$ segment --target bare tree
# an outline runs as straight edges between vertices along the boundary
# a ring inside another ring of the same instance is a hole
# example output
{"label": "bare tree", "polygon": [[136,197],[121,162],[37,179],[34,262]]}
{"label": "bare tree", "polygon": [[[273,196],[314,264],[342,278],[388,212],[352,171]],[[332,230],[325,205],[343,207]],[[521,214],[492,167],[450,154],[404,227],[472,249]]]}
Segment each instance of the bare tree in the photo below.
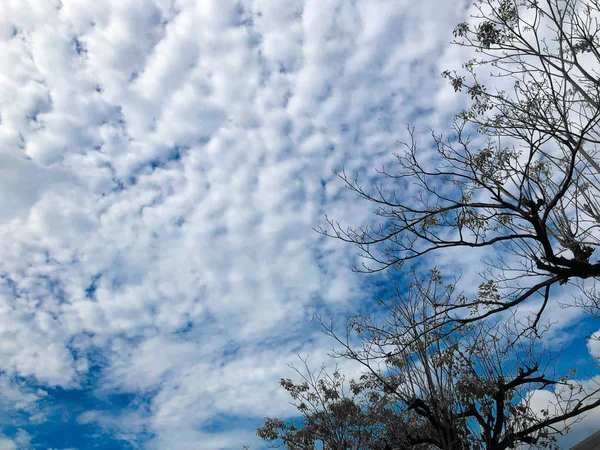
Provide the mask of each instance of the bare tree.
{"label": "bare tree", "polygon": [[[443,72],[457,91],[467,91],[472,101],[471,108],[456,115],[452,134],[447,138],[432,132],[437,158],[434,162],[422,160],[412,128],[404,153],[397,155],[398,168],[381,170],[386,181],[370,189],[363,187],[359,179],[342,172],[338,173],[349,189],[377,206],[376,213],[382,223],[348,230],[328,218],[330,228],[317,231],[357,245],[368,262],[355,269],[368,272],[380,271],[445,249],[465,247],[485,249],[488,268],[482,288],[500,295],[480,296],[462,305],[451,305],[443,314],[465,307],[479,312],[461,320],[468,323],[510,309],[537,295],[544,300],[530,325],[537,326],[554,285],[600,277],[600,262],[591,258],[600,243],[600,168],[598,161],[600,106],[600,45],[599,32],[600,3],[596,0],[478,0],[475,5],[478,12],[469,23],[459,23],[454,32],[456,44],[474,49],[477,57],[465,63],[462,72],[448,71]],[[593,289],[587,291],[589,301],[583,305],[595,314],[599,303]],[[481,82],[483,70],[489,71],[489,82]],[[407,198],[401,193],[416,191],[416,198]]]}
{"label": "bare tree", "polygon": [[[331,376],[313,372],[307,367],[301,384],[282,379],[282,384],[294,400],[303,420],[294,423],[268,418],[258,434],[291,449],[313,450],[318,439],[329,449],[501,450],[527,445],[531,448],[557,448],[555,436],[564,432],[584,413],[600,405],[600,388],[589,380],[577,381],[573,370],[559,376],[554,368],[557,355],[545,349],[540,340],[542,333],[519,334],[511,321],[498,322],[480,321],[453,330],[443,319],[423,321],[424,317],[436,317],[431,311],[456,301],[455,284],[446,285],[437,271],[433,270],[428,278],[421,278],[414,274],[411,286],[400,289],[392,283],[389,292],[379,303],[381,309],[374,311],[376,318],[357,316],[349,322],[345,335],[341,337],[329,326],[324,329],[341,345],[335,355],[356,361],[364,366],[365,372],[345,390],[342,376],[337,371]],[[536,391],[545,391],[553,400],[538,411],[533,404]]]}
{"label": "bare tree", "polygon": [[[445,284],[439,272],[434,268],[426,278],[412,273],[412,282],[407,286],[391,282],[387,293],[379,303],[384,310],[380,320],[359,316],[350,321],[346,335],[341,339],[330,326],[327,331],[343,348],[337,355],[360,362],[367,369],[365,380],[368,387],[377,389],[389,395],[389,403],[413,411],[429,425],[424,435],[413,434],[409,440],[428,439],[429,448],[448,450],[503,450],[525,444],[538,448],[555,448],[555,435],[564,433],[583,413],[600,406],[600,386],[590,379],[576,381],[574,369],[559,375],[555,364],[560,352],[552,352],[543,345],[542,339],[549,326],[537,331],[524,334],[514,319],[479,321],[456,328],[434,312],[461,301],[455,283]],[[540,389],[553,398],[543,410],[537,411],[533,406],[534,393]],[[357,334],[362,344],[358,349],[352,342],[352,334]]]}
{"label": "bare tree", "polygon": [[[328,447],[340,449],[377,448],[385,449],[502,450],[528,444],[534,448],[552,448],[556,435],[563,433],[586,412],[600,406],[600,387],[591,379],[580,379],[576,372],[557,373],[556,354],[544,347],[543,338],[549,326],[540,320],[556,285],[598,280],[600,264],[593,256],[600,243],[600,166],[598,162],[600,107],[600,2],[596,0],[477,0],[472,20],[455,27],[455,44],[474,49],[476,57],[463,65],[462,70],[442,72],[456,90],[468,93],[472,106],[456,115],[449,138],[432,132],[435,160],[422,157],[412,128],[403,153],[397,155],[397,167],[380,170],[384,182],[366,189],[358,178],[341,171],[337,174],[356,195],[375,204],[380,223],[352,230],[328,219],[330,227],[319,232],[358,245],[365,260],[357,271],[377,272],[421,261],[429,255],[455,248],[482,248],[489,269],[475,296],[457,293],[455,283],[445,284],[435,269],[426,279],[414,273],[409,288],[391,283],[389,294],[380,301],[380,317],[355,316],[342,337],[330,325],[324,329],[342,346],[336,355],[362,363],[366,372],[340,398],[349,399],[356,414],[342,414],[356,426],[371,429],[370,440],[327,440]],[[324,390],[318,383],[297,385],[288,380],[282,384],[299,402],[302,420],[291,432],[295,437],[301,429],[325,443],[325,433],[315,434],[303,425],[318,417],[321,424],[340,415],[336,399],[306,409],[305,398]],[[315,439],[303,447],[290,445],[288,422],[265,422],[272,439],[282,439],[287,448],[315,448]],[[600,298],[593,284],[582,288],[585,295],[577,302],[593,314],[599,314]],[[536,297],[540,306],[523,329],[515,307]],[[539,411],[534,404],[539,391],[554,399]]]}

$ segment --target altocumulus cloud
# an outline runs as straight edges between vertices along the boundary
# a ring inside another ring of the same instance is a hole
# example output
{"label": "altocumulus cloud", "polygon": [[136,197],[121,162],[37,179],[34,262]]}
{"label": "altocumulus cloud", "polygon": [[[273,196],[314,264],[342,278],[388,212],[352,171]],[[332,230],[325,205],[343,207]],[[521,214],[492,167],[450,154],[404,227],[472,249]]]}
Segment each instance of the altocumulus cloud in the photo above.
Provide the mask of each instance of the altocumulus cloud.
{"label": "altocumulus cloud", "polygon": [[28,0],[0,1],[0,254],[0,445],[4,448],[240,448],[243,443],[259,447],[253,432],[263,416],[293,413],[277,383],[297,353],[310,354],[315,365],[324,360],[330,346],[310,319],[314,313],[341,314],[361,302],[360,281],[349,269],[355,250],[322,238],[311,230],[328,214],[346,224],[364,224],[371,215],[371,206],[352,201],[331,171],[336,168],[358,173],[390,162],[406,122],[419,121],[424,140],[429,126],[446,126],[459,101],[437,75],[449,64],[457,67],[459,55],[448,46],[453,26],[467,16],[466,2],[375,0],[199,0]]}

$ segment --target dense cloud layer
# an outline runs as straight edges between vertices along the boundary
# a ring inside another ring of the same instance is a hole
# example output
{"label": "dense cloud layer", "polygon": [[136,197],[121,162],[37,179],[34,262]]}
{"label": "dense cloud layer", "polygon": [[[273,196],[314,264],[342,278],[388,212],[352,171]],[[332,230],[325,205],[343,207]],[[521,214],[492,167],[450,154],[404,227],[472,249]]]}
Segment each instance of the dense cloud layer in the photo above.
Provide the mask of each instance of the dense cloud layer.
{"label": "dense cloud layer", "polygon": [[34,424],[52,417],[67,393],[83,392],[90,406],[72,419],[77,427],[93,426],[116,439],[141,443],[146,448],[236,448],[256,442],[253,431],[263,417],[292,411],[277,383],[297,353],[310,354],[317,365],[331,345],[310,320],[313,313],[340,314],[364,300],[359,288],[362,279],[349,271],[355,249],[322,238],[311,230],[328,214],[346,225],[366,223],[372,207],[355,201],[331,171],[344,167],[351,173],[390,162],[408,122],[414,122],[425,143],[429,126],[445,128],[459,101],[437,75],[448,65],[459,66],[460,53],[448,46],[453,26],[466,16],[463,2],[376,0],[262,0],[238,2],[222,0],[9,1],[0,2],[0,192],[0,360],[3,409],[13,431],[0,441],[22,449],[36,440]]}

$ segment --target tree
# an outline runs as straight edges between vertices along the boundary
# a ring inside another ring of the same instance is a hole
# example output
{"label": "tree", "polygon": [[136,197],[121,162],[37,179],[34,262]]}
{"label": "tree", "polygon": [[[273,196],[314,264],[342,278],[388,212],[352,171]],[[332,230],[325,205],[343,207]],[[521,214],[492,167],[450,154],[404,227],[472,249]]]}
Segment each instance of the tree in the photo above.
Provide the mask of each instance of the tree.
{"label": "tree", "polygon": [[[584,382],[574,380],[572,371],[559,376],[553,366],[557,355],[542,347],[539,333],[519,334],[511,321],[481,321],[449,330],[449,323],[423,322],[422,317],[437,317],[430,312],[456,301],[455,284],[446,285],[438,272],[434,269],[426,279],[414,274],[407,291],[394,283],[379,303],[381,309],[374,311],[379,318],[356,316],[349,322],[345,335],[341,338],[330,326],[325,329],[342,347],[335,355],[359,362],[366,369],[358,381],[350,381],[348,391],[338,370],[331,377],[309,371],[307,364],[303,382],[295,384],[290,380],[282,380],[282,384],[295,401],[303,420],[295,424],[268,418],[258,432],[261,437],[280,442],[288,449],[314,450],[316,441],[323,441],[324,448],[333,449],[503,450],[525,444],[535,448],[556,448],[555,435],[563,432],[582,414],[600,405],[598,386],[586,389]],[[539,412],[533,407],[534,391],[543,390],[555,400]]]}
{"label": "tree", "polygon": [[391,410],[386,410],[378,395],[356,387],[352,380],[349,387],[344,377],[337,367],[330,375],[323,366],[319,371],[310,369],[306,359],[302,359],[303,371],[293,366],[301,380],[298,384],[289,379],[281,379],[280,384],[290,395],[296,408],[301,416],[301,420],[292,420],[287,422],[277,418],[266,417],[264,425],[257,429],[258,436],[271,443],[274,447],[281,445],[288,449],[301,450],[313,450],[319,442],[327,450],[364,449],[383,450],[385,423],[390,421]]}
{"label": "tree", "polygon": [[[288,448],[313,448],[319,439],[331,448],[381,448],[464,450],[517,448],[521,444],[543,449],[554,446],[556,435],[563,432],[585,412],[600,406],[600,390],[593,380],[576,380],[576,372],[557,373],[556,355],[544,347],[542,339],[549,327],[540,320],[556,285],[577,283],[585,295],[575,303],[600,316],[600,299],[594,285],[600,274],[600,263],[592,257],[600,243],[600,167],[598,160],[600,108],[600,2],[596,0],[476,0],[476,15],[454,28],[455,44],[474,49],[476,57],[466,62],[460,71],[443,71],[455,90],[468,93],[472,105],[455,116],[449,138],[431,131],[436,154],[432,161],[420,152],[412,127],[403,153],[396,155],[398,168],[381,170],[384,181],[369,191],[358,178],[341,171],[337,175],[360,197],[375,204],[380,223],[355,229],[345,228],[327,218],[331,228],[318,231],[358,246],[366,260],[356,271],[373,272],[403,268],[434,253],[467,247],[485,250],[488,269],[475,296],[458,294],[455,283],[446,285],[435,270],[425,279],[416,274],[407,292],[392,281],[389,295],[380,301],[381,317],[357,316],[350,321],[345,335],[340,337],[331,326],[325,329],[342,347],[336,355],[359,362],[366,370],[359,380],[351,382],[348,397],[356,414],[345,415],[344,440],[332,441],[322,432],[302,424],[342,423],[336,399],[312,409],[299,408],[303,421],[291,431],[284,420],[267,429],[273,439],[281,439]],[[539,307],[523,328],[518,315],[518,305],[539,298]],[[291,380],[285,388],[305,399],[322,387],[308,383],[300,392]],[[372,433],[365,442],[349,437],[348,429],[367,426]],[[286,438],[301,431],[308,433],[307,447],[294,447]],[[554,399],[539,411],[533,404],[540,391]],[[416,191],[416,200],[403,197],[403,193]]]}
{"label": "tree", "polygon": [[[510,309],[534,297],[541,298],[540,306],[529,325],[535,329],[547,304],[553,285],[600,278],[600,262],[591,258],[600,243],[600,168],[598,161],[600,106],[600,43],[599,32],[600,2],[596,0],[477,0],[472,23],[461,23],[454,29],[455,44],[474,49],[476,57],[465,63],[462,72],[446,71],[441,74],[450,81],[456,91],[466,91],[471,99],[471,108],[457,114],[453,123],[453,134],[448,139],[432,132],[437,158],[428,166],[419,153],[413,129],[409,128],[410,141],[405,144],[405,153],[397,155],[398,168],[381,172],[386,181],[369,190],[363,187],[360,180],[341,171],[337,174],[358,196],[377,205],[376,213],[383,223],[348,230],[328,218],[330,228],[317,231],[358,246],[367,261],[357,271],[375,272],[416,260],[435,252],[464,247],[486,249],[488,267],[480,294],[463,304],[454,304],[439,313],[467,323]],[[600,303],[596,291],[591,288],[583,305],[596,315]],[[483,68],[491,70],[488,85],[481,80]],[[416,189],[416,200],[405,198],[400,194]],[[472,314],[466,317],[454,313],[461,308],[469,308]]]}

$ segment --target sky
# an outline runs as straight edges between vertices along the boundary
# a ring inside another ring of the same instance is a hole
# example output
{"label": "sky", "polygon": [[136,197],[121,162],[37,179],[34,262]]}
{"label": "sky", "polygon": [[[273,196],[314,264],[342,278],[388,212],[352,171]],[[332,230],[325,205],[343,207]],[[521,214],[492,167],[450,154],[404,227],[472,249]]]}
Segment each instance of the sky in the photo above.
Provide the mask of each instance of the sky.
{"label": "sky", "polygon": [[[316,367],[327,360],[332,343],[311,319],[315,313],[338,320],[370,300],[364,287],[369,277],[351,272],[357,257],[355,248],[317,234],[312,228],[325,224],[325,214],[347,226],[370,223],[374,209],[348,192],[332,170],[360,173],[367,184],[382,165],[389,167],[410,123],[416,127],[417,140],[427,148],[430,128],[447,131],[452,117],[467,102],[439,76],[441,70],[460,67],[465,51],[450,45],[453,26],[467,18],[470,1],[390,0],[2,0],[0,8],[0,448],[221,449],[262,448],[254,432],[264,416],[283,416],[295,413],[277,380],[294,375],[288,364],[307,354]],[[553,308],[547,313],[560,322],[554,337],[582,361],[600,354],[600,346],[577,333],[580,313]],[[458,260],[442,256],[436,263],[471,273],[481,257],[470,253]],[[573,443],[591,433],[596,415],[574,428],[569,438]]]}

